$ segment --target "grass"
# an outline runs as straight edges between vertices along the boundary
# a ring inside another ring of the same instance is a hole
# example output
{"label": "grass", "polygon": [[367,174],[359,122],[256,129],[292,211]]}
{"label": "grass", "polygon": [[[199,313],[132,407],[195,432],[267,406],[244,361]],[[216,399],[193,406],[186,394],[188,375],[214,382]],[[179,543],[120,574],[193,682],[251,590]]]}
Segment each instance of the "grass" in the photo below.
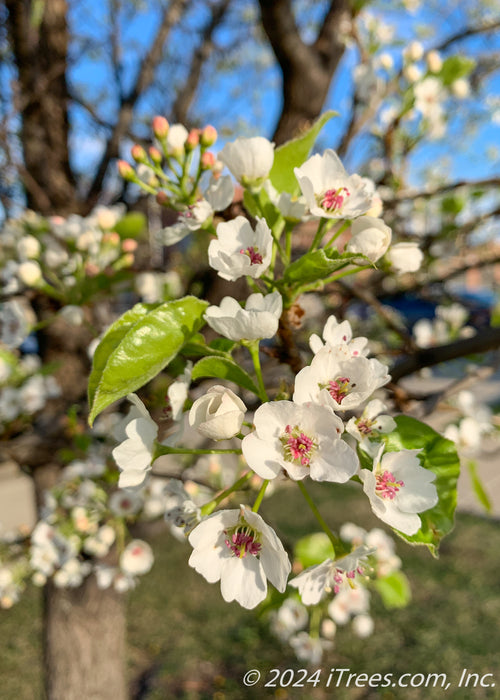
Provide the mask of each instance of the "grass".
{"label": "grass", "polygon": [[[500,598],[497,575],[500,570],[500,528],[498,522],[461,514],[454,532],[442,543],[440,559],[434,560],[425,549],[412,548],[401,542],[397,547],[412,585],[413,601],[405,610],[387,611],[373,595],[376,624],[374,635],[365,641],[355,637],[347,627],[338,630],[335,648],[322,661],[322,682],[315,688],[264,688],[262,682],[253,688],[244,688],[241,678],[248,669],[259,669],[268,680],[270,669],[302,668],[291,652],[271,636],[265,622],[236,604],[224,604],[217,584],[210,585],[186,565],[190,548],[168,535],[156,536],[154,543],[157,559],[152,573],[143,580],[129,598],[129,670],[133,700],[238,700],[314,698],[367,699],[500,698],[498,688],[456,688],[464,668],[480,676],[492,672],[500,689],[498,657],[500,646]],[[29,700],[42,698],[39,639],[41,626],[39,592],[28,590],[23,603],[3,613],[0,653],[1,700]],[[448,691],[423,687],[413,689],[354,687],[324,688],[330,668],[349,668],[353,673],[380,674],[392,673],[395,679],[402,674],[446,673],[451,684]],[[297,489],[290,489],[265,500],[261,512],[285,541],[291,541],[316,526]],[[379,526],[356,491],[324,486],[312,490],[325,517],[333,525],[350,519],[366,527]]]}

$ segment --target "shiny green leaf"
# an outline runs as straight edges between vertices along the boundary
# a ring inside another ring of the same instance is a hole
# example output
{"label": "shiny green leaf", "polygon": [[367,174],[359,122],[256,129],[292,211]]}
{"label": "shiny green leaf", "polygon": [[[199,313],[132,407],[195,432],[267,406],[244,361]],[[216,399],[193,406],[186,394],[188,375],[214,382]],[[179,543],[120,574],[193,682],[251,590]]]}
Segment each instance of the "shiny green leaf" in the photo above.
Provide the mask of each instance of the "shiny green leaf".
{"label": "shiny green leaf", "polygon": [[210,356],[202,359],[193,367],[192,374],[192,380],[211,377],[211,378],[224,379],[233,382],[239,386],[250,391],[258,396],[259,391],[249,374],[231,359],[217,356]]}

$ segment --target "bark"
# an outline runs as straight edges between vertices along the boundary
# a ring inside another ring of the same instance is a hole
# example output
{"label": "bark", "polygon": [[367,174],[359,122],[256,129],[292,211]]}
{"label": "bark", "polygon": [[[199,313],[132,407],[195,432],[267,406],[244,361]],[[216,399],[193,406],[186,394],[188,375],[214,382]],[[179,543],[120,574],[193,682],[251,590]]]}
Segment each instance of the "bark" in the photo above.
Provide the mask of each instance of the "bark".
{"label": "bark", "polygon": [[45,587],[45,609],[44,642],[46,677],[46,693],[48,700],[126,700],[127,694],[125,668],[125,597],[111,589],[101,590],[97,587],[95,577],[91,575],[85,579],[83,585],[75,589],[58,589],[52,583]]}
{"label": "bark", "polygon": [[322,26],[314,43],[308,44],[302,41],[293,14],[291,0],[259,0],[262,23],[283,74],[283,103],[281,115],[273,136],[274,143],[280,144],[292,138],[310,125],[320,114],[328,94],[332,79],[345,49],[339,26],[350,26],[353,15],[350,0],[332,0],[323,22]]}
{"label": "bark", "polygon": [[21,139],[24,161],[23,182],[25,187],[28,207],[46,215],[57,213],[66,214],[78,212],[79,204],[75,180],[70,167],[68,141],[69,134],[68,111],[69,96],[66,78],[68,45],[67,6],[66,0],[44,0],[43,13],[40,23],[33,22],[33,2],[18,0],[6,0],[8,15],[8,32],[18,71],[16,90],[19,110],[21,115]]}

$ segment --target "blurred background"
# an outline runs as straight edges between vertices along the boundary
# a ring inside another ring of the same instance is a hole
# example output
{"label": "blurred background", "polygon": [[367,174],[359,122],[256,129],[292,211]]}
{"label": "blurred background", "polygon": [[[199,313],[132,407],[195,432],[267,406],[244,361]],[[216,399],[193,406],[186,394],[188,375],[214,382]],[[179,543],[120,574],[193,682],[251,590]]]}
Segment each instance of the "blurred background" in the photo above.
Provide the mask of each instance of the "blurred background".
{"label": "blurred background", "polygon": [[[129,160],[132,145],[152,146],[151,121],[157,114],[192,131],[213,124],[218,134],[214,154],[235,137],[264,135],[278,146],[303,132],[327,109],[337,113],[322,130],[314,150],[335,149],[347,169],[371,180],[394,241],[418,244],[425,257],[420,271],[367,270],[354,281],[336,282],[301,299],[295,326],[299,351],[307,359],[307,334],[320,331],[329,314],[351,321],[355,335],[369,336],[372,353],[391,366],[391,411],[417,416],[455,441],[461,460],[457,524],[435,561],[428,552],[397,543],[413,596],[407,608],[373,602],[374,631],[362,638],[348,625],[338,630],[320,665],[369,673],[446,672],[452,681],[449,697],[465,697],[452,687],[465,668],[480,675],[497,672],[500,548],[500,454],[498,440],[500,401],[500,235],[500,11],[495,0],[421,2],[266,0],[3,0],[0,6],[0,533],[1,698],[189,698],[328,697],[326,689],[244,688],[241,680],[246,669],[303,668],[288,644],[272,634],[268,618],[222,603],[218,586],[210,586],[186,565],[188,546],[172,535],[156,493],[148,493],[139,505],[113,503],[111,521],[151,544],[156,564],[135,588],[134,572],[122,571],[112,587],[101,588],[87,582],[85,566],[53,586],[40,563],[34,582],[26,547],[35,524],[47,517],[46,489],[52,488],[59,509],[81,507],[79,487],[89,481],[105,492],[117,493],[109,442],[112,419],[88,433],[86,392],[93,348],[104,329],[135,302],[153,303],[192,294],[216,303],[230,290],[206,265],[207,234],[165,249],[159,233],[178,213],[117,174],[117,159]],[[263,505],[286,544],[309,532],[312,524],[293,495],[275,493]],[[330,487],[315,490],[332,525],[351,519],[368,529],[377,525],[354,487],[349,498]],[[184,368],[174,365],[144,391],[155,417],[164,421],[165,393]],[[441,690],[416,688],[403,693],[339,687],[338,698],[441,697]],[[195,496],[209,478],[224,485],[224,464],[195,465],[185,485]],[[101,691],[82,689],[74,661],[87,655]],[[308,249],[315,230],[302,221],[293,235],[296,254]],[[223,217],[229,219],[244,210],[238,191]],[[477,688],[473,697],[499,697],[495,688]],[[85,497],[100,503],[101,490]],[[88,636],[102,643],[90,650]],[[276,373],[271,357],[266,372]],[[167,476],[176,466],[166,462]]]}

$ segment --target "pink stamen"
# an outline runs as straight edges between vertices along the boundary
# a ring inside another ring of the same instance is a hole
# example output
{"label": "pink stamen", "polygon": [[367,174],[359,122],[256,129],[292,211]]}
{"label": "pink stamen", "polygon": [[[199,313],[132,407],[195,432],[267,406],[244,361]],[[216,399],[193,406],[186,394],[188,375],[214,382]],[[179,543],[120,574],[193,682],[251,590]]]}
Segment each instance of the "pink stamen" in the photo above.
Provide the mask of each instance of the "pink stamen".
{"label": "pink stamen", "polygon": [[371,433],[372,431],[372,425],[370,421],[362,421],[360,420],[357,424],[358,430],[363,434],[367,435]]}
{"label": "pink stamen", "polygon": [[254,246],[249,246],[246,250],[242,248],[239,252],[242,254],[247,255],[250,259],[250,264],[263,264],[263,259],[262,255],[258,252],[258,248],[252,247]]}
{"label": "pink stamen", "polygon": [[346,377],[339,377],[335,380],[330,380],[326,386],[331,397],[339,404],[341,404],[344,398],[348,395],[349,391],[349,386],[350,380]]}
{"label": "pink stamen", "polygon": [[233,552],[233,554],[239,558],[244,558],[247,554],[256,555],[260,552],[262,545],[255,541],[254,537],[250,533],[242,531],[244,532],[234,532],[231,537],[231,539],[226,539],[225,542],[226,546]]}
{"label": "pink stamen", "polygon": [[298,426],[292,427],[288,424],[285,429],[285,433],[280,439],[284,448],[284,456],[287,461],[298,462],[302,466],[310,466],[311,459],[313,455],[316,445],[313,438],[302,432]]}
{"label": "pink stamen", "polygon": [[400,480],[396,480],[393,474],[389,471],[385,471],[381,474],[376,474],[376,484],[375,491],[380,497],[393,500],[396,495],[399,491],[401,487],[404,487],[404,482]]}
{"label": "pink stamen", "polygon": [[[335,190],[331,189],[326,191],[320,203],[320,205],[324,210],[329,212],[338,211],[342,208],[345,198],[350,196],[349,192],[346,187],[342,187]],[[344,192],[346,194],[341,194]]]}

